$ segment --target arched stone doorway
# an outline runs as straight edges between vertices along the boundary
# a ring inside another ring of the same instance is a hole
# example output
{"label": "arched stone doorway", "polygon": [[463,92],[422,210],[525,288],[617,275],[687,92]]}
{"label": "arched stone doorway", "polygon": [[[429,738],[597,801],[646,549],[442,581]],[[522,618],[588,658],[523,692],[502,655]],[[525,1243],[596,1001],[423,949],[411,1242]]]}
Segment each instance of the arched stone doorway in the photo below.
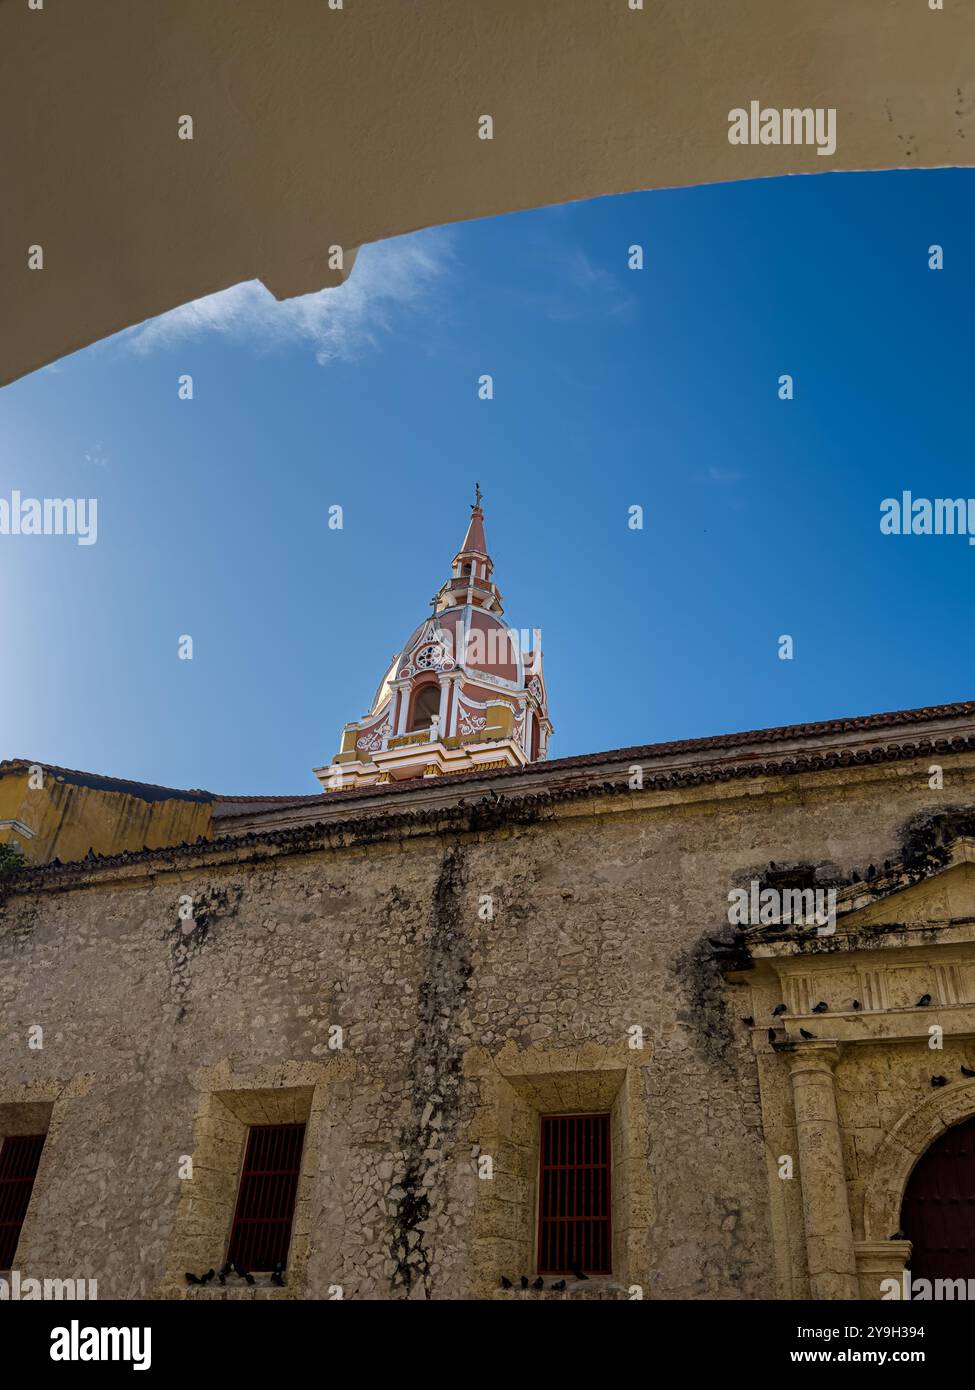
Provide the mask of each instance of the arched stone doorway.
{"label": "arched stone doorway", "polygon": [[882,1296],[882,1280],[892,1278],[900,1280],[907,1265],[918,1278],[910,1240],[898,1238],[897,1233],[903,1229],[903,1208],[911,1177],[930,1150],[942,1142],[953,1129],[975,1121],[975,1079],[959,1081],[926,1097],[919,1105],[902,1115],[878,1146],[871,1166],[865,1175],[862,1217],[862,1236],[855,1243],[862,1297],[877,1298]]}
{"label": "arched stone doorway", "polygon": [[911,1268],[913,1277],[927,1279],[975,1279],[975,1116],[947,1130],[929,1146],[913,1170],[904,1193],[901,1226],[912,1245]]}

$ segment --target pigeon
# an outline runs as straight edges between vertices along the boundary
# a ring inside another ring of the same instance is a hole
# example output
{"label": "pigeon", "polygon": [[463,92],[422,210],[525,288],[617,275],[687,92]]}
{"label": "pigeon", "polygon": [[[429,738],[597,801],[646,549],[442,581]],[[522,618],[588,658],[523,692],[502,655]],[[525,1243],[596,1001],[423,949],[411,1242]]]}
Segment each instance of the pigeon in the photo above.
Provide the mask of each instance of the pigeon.
{"label": "pigeon", "polygon": [[522,1290],[527,1290],[529,1285],[529,1281],[527,1277],[523,1275],[520,1279],[520,1283]]}
{"label": "pigeon", "polygon": [[805,1029],[800,1027],[800,1035],[805,1040],[813,1040],[816,1036],[814,1033],[810,1032]]}
{"label": "pigeon", "polygon": [[253,1285],[255,1281],[252,1274],[242,1269],[238,1264],[234,1264],[233,1268],[236,1273],[245,1280],[248,1285]]}
{"label": "pigeon", "polygon": [[787,1012],[787,1005],[784,1003],[779,1003],[772,1011],[772,1017],[778,1017]]}
{"label": "pigeon", "polygon": [[908,1238],[900,1227],[895,1233],[888,1238],[891,1240],[903,1240]]}
{"label": "pigeon", "polygon": [[285,1285],[284,1274],[284,1266],[282,1262],[277,1262],[271,1275],[271,1282],[276,1285],[282,1287]]}
{"label": "pigeon", "polygon": [[858,1011],[862,1009],[862,1003],[857,999],[852,1000],[852,1008]]}
{"label": "pigeon", "polygon": [[827,1012],[829,1007],[826,1001],[821,1001],[811,1009],[811,1013],[820,1014]]}
{"label": "pigeon", "polygon": [[508,1279],[505,1275],[502,1275],[500,1280],[502,1288],[507,1289],[513,1288],[512,1281]]}
{"label": "pigeon", "polygon": [[771,1027],[767,1030],[768,1040],[771,1046],[775,1044],[777,1035],[775,1028]]}
{"label": "pigeon", "polygon": [[225,1285],[226,1275],[232,1271],[232,1266],[228,1261],[217,1274],[218,1281],[220,1285]]}
{"label": "pigeon", "polygon": [[746,1016],[741,1018],[741,1022],[746,1026],[750,1027],[754,1026],[754,1018],[751,1016]]}
{"label": "pigeon", "polygon": [[931,1086],[937,1088],[945,1086],[947,1083],[947,1078],[943,1076],[932,1076],[930,1079]]}
{"label": "pigeon", "polygon": [[916,1006],[920,1008],[927,1007],[931,1004],[932,996],[928,993],[924,993],[918,1000]]}
{"label": "pigeon", "polygon": [[540,1276],[532,1283],[531,1287],[537,1291],[544,1289],[544,1279]]}
{"label": "pigeon", "polygon": [[588,1281],[588,1277],[577,1265],[573,1267],[573,1277],[578,1281]]}
{"label": "pigeon", "polygon": [[873,879],[876,875],[877,871],[874,865],[870,864],[867,870],[867,879],[869,880]]}
{"label": "pigeon", "polygon": [[975,1077],[975,1069],[972,1069],[962,1064],[960,1068],[961,1074],[967,1077]]}
{"label": "pigeon", "polygon": [[214,1268],[210,1268],[204,1276],[200,1279],[200,1283],[205,1284],[209,1282],[214,1278],[215,1272]]}
{"label": "pigeon", "polygon": [[554,1283],[550,1286],[552,1291],[562,1292],[566,1289],[566,1281],[563,1279]]}
{"label": "pigeon", "polygon": [[188,1284],[193,1285],[199,1285],[202,1281],[196,1274],[189,1272],[185,1272],[185,1278]]}

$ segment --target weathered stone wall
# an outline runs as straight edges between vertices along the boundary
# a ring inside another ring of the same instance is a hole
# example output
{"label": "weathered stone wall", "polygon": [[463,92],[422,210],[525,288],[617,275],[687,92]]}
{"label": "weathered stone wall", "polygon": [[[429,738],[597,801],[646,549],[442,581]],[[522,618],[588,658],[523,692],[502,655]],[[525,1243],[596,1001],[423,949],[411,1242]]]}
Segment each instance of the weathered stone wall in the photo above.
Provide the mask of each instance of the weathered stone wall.
{"label": "weathered stone wall", "polygon": [[[17,1259],[25,1274],[97,1278],[101,1298],[185,1294],[182,1271],[221,1263],[233,1213],[233,1191],[247,1116],[294,1114],[310,1123],[287,1289],[240,1286],[234,1297],[458,1297],[489,1295],[501,1275],[532,1273],[538,1112],[613,1107],[615,1284],[641,1286],[646,1297],[761,1298],[803,1289],[786,1271],[801,1260],[801,1213],[776,1217],[768,1163],[779,1138],[765,1136],[754,1033],[739,1020],[754,1007],[748,982],[728,983],[705,940],[727,929],[727,890],[776,864],[808,863],[836,881],[900,855],[909,823],[975,800],[973,757],[945,756],[947,791],[930,790],[926,759],[650,792],[611,791],[522,807],[488,802],[434,824],[374,827],[133,857],[129,862],[37,873],[0,908],[0,1129],[15,1104],[52,1108],[49,1136]],[[840,1108],[875,1148],[890,1117],[845,1075]],[[787,1060],[770,1055],[763,1063],[782,1080],[778,1120],[786,1133],[791,1122]],[[194,922],[179,920],[180,895],[193,897]],[[179,1178],[181,1156],[194,1156],[193,1180]],[[494,1177],[478,1177],[479,1157],[493,1159]],[[329,1047],[329,1027],[342,1026],[342,1049]],[[33,1026],[43,1027],[43,1048],[28,1046]],[[643,1049],[630,1046],[633,1025],[643,1028]],[[189,1296],[228,1296],[212,1286]]]}

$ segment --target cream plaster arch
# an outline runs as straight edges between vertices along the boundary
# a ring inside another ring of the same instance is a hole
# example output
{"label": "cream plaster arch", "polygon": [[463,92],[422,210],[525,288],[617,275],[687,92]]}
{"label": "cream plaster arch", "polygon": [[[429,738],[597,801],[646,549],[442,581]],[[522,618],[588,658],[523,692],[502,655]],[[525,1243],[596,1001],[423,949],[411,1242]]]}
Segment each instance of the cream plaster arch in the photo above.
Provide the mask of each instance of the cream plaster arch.
{"label": "cream plaster arch", "polygon": [[875,1154],[866,1185],[864,1205],[864,1234],[867,1241],[884,1241],[899,1229],[902,1202],[907,1183],[915,1166],[933,1142],[949,1128],[975,1115],[975,1080],[967,1079],[933,1094],[918,1106],[905,1113],[881,1142]]}
{"label": "cream plaster arch", "polygon": [[[963,0],[888,0],[882,5],[833,0],[513,0],[205,0],[0,1],[0,50],[5,58],[0,287],[6,329],[0,348],[0,382],[8,382],[110,334],[208,294],[257,277],[279,299],[335,286],[349,273],[356,247],[428,226],[626,191],[811,172],[971,165],[975,156],[975,9]],[[811,145],[730,145],[727,114],[754,101],[764,106],[836,109],[837,149],[826,159]],[[28,268],[28,252],[43,246],[43,270]],[[477,135],[484,114],[493,117],[493,140]],[[193,116],[192,141],[177,135],[185,115]]]}

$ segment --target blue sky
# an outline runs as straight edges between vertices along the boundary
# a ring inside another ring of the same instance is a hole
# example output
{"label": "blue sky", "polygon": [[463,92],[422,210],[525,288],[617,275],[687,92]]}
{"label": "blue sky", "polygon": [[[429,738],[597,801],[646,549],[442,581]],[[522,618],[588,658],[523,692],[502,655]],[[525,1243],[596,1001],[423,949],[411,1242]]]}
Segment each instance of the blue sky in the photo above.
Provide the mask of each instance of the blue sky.
{"label": "blue sky", "polygon": [[[341,724],[364,713],[391,655],[425,612],[463,535],[475,478],[483,487],[487,534],[511,623],[541,627],[553,722],[552,756],[973,697],[971,619],[975,550],[961,537],[882,537],[879,502],[908,488],[919,496],[975,496],[970,454],[975,180],[962,170],[790,178],[627,195],[437,229],[365,249],[344,287],[278,306],[256,283],[187,307],[69,357],[0,392],[0,495],[97,497],[98,544],[61,537],[0,536],[0,754],[224,794],[317,791],[311,772],[337,749]],[[477,399],[479,374],[494,375],[495,400]],[[794,375],[796,399],[778,400],[779,374]],[[628,270],[627,247],[644,245],[645,269]],[[945,270],[928,270],[930,244],[945,246]],[[177,399],[180,374],[193,374],[194,400]],[[630,505],[645,507],[644,530],[627,528]],[[778,659],[779,635],[795,638],[794,660]],[[328,530],[328,507],[344,507],[344,530]],[[180,635],[194,637],[194,660],[177,659]]]}

